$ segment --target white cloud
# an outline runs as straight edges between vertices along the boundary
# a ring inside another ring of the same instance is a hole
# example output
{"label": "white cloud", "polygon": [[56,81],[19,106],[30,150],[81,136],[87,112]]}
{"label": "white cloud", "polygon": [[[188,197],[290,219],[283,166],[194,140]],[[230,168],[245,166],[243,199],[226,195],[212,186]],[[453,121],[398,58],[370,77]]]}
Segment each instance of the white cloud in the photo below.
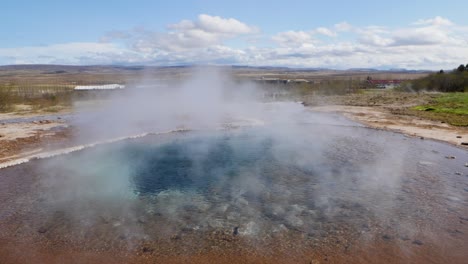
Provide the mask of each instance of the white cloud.
{"label": "white cloud", "polygon": [[212,16],[201,13],[195,21],[187,20],[183,20],[177,23],[168,26],[168,32],[164,33],[154,32],[143,30],[132,32],[134,41],[133,40],[135,50],[141,52],[156,52],[157,50],[174,51],[185,51],[191,49],[198,49],[221,44],[226,40],[238,37],[244,35],[254,34],[259,32],[258,28],[251,26],[232,18],[224,18],[217,16]]}
{"label": "white cloud", "polygon": [[436,16],[436,17],[428,19],[420,19],[413,23],[415,25],[425,25],[442,26],[450,26],[454,25],[450,20],[439,16]]}
{"label": "white cloud", "polygon": [[127,39],[131,37],[131,36],[128,32],[115,30],[117,31],[112,31],[107,33],[100,38],[100,42],[109,42],[113,41],[117,39]]}
{"label": "white cloud", "polygon": [[123,61],[135,60],[139,59],[138,55],[133,52],[112,43],[77,42],[73,43],[56,44],[47,46],[38,46],[14,48],[0,48],[0,62],[5,61],[9,64],[51,63],[60,64],[90,64],[111,63],[119,58],[125,59]]}
{"label": "white cloud", "polygon": [[[445,18],[437,17],[418,21],[405,27],[395,28],[372,25],[360,27],[343,22],[327,27],[322,27],[311,30],[294,30],[279,32],[271,36],[260,35],[260,29],[233,18],[223,18],[218,16],[200,15],[194,20],[183,20],[167,26],[167,30],[161,33],[140,28],[124,31],[115,31],[105,34],[98,42],[68,43],[34,47],[8,48],[0,49],[0,64],[35,63],[92,64],[123,63],[152,64],[161,65],[195,63],[205,63],[282,66],[343,68],[368,67],[427,69],[451,68],[461,63],[459,59],[468,58],[468,25],[456,25]],[[333,38],[323,38],[321,34]]]}
{"label": "white cloud", "polygon": [[232,18],[224,18],[217,16],[212,16],[204,14],[201,14],[196,21],[183,20],[178,23],[169,25],[168,28],[179,32],[190,32],[191,30],[202,31],[206,33],[216,34],[220,34],[232,36],[246,34],[258,33],[258,28],[251,26]]}
{"label": "white cloud", "polygon": [[394,43],[394,40],[390,39],[392,38],[387,38],[383,37],[378,34],[370,32],[366,32],[368,33],[363,33],[359,39],[360,43],[367,45],[376,46],[387,46]]}
{"label": "white cloud", "polygon": [[272,37],[272,40],[279,44],[281,46],[287,46],[285,47],[293,46],[297,47],[298,46],[311,45],[314,43],[314,39],[312,38],[312,34],[304,31],[288,31],[284,32],[281,32],[276,35]]}
{"label": "white cloud", "polygon": [[250,26],[235,19],[231,18],[225,19],[218,16],[211,16],[204,14],[198,16],[198,20],[196,24],[203,30],[207,32],[217,33],[232,34],[234,35],[239,34],[248,34],[255,33],[259,30],[257,28]]}
{"label": "white cloud", "polygon": [[439,29],[434,27],[421,27],[419,28],[414,28],[404,29],[398,30],[393,33],[393,38],[394,42],[393,45],[430,45],[443,44],[447,42],[450,38],[445,31]]}
{"label": "white cloud", "polygon": [[352,25],[344,21],[345,22],[341,22],[334,25],[334,28],[338,31],[344,32],[351,31],[352,27]]}
{"label": "white cloud", "polygon": [[[333,68],[372,67],[422,69],[431,69],[450,68],[460,63],[460,58],[468,57],[468,36],[466,26],[455,25],[446,18],[436,17],[432,19],[422,20],[418,23],[399,28],[391,28],[373,25],[362,27],[353,26],[345,22],[334,25],[332,32],[347,32],[346,38],[341,37],[337,34],[332,42],[311,41],[313,34],[300,31],[294,33],[288,32],[278,33],[275,39],[281,47],[272,50],[265,59],[272,64],[308,67],[329,67]],[[301,39],[300,35],[304,39],[302,43],[313,43],[313,46],[306,47],[293,39]],[[317,30],[312,31],[317,34]],[[284,37],[291,36],[291,38]]]}
{"label": "white cloud", "polygon": [[196,26],[194,22],[189,20],[183,20],[178,23],[174,24],[172,24],[168,25],[168,28],[174,30],[189,30],[195,28]]}
{"label": "white cloud", "polygon": [[324,35],[330,37],[336,37],[337,35],[336,33],[327,28],[323,27],[320,27],[315,30],[316,33]]}

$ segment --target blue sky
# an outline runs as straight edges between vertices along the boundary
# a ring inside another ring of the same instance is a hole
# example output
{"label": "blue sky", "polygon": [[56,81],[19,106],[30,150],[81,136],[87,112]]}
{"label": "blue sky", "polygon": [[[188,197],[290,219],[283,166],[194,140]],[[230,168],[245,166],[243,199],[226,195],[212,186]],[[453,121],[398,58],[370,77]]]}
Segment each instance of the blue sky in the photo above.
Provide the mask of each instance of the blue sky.
{"label": "blue sky", "polygon": [[143,64],[166,65],[200,63],[342,68],[357,67],[400,68],[451,68],[460,63],[456,58],[468,60],[468,39],[467,1],[453,1],[449,3],[438,1],[291,1],[215,1],[209,0],[183,1],[43,1],[3,0],[0,6],[3,21],[0,25],[0,64],[45,63],[84,64]]}

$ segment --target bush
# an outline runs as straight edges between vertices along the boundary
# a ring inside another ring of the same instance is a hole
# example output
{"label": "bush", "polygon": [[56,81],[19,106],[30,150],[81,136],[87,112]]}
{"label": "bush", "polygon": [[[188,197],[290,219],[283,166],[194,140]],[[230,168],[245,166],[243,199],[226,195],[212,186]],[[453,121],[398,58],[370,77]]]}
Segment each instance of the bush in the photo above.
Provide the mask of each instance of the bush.
{"label": "bush", "polygon": [[420,79],[414,80],[411,83],[411,89],[415,91],[422,91],[426,90],[429,91],[452,92],[463,92],[468,89],[468,71],[463,67],[464,71],[460,71],[461,67],[460,67],[449,73],[444,73],[443,71],[429,75]]}
{"label": "bush", "polygon": [[12,98],[10,90],[11,90],[10,87],[6,86],[2,87],[0,87],[0,112],[2,112],[7,111],[11,109],[13,104],[12,103]]}

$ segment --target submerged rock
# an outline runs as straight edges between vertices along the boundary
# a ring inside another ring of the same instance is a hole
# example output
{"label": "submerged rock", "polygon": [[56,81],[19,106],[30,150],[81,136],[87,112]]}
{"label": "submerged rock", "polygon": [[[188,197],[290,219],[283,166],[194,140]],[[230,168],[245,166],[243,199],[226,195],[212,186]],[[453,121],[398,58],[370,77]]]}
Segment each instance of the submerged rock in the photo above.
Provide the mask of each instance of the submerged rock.
{"label": "submerged rock", "polygon": [[382,239],[387,240],[387,241],[392,239],[392,236],[388,235],[389,234],[384,234],[382,237]]}
{"label": "submerged rock", "polygon": [[419,164],[422,165],[428,165],[426,166],[430,165],[433,165],[434,163],[427,161],[419,161]]}
{"label": "submerged rock", "polygon": [[406,241],[410,240],[410,238],[408,236],[404,235],[400,237],[401,240]]}
{"label": "submerged rock", "polygon": [[254,235],[258,233],[260,229],[258,225],[258,224],[254,223],[256,222],[251,221],[247,223],[243,229],[243,231],[238,232],[243,235]]}
{"label": "submerged rock", "polygon": [[304,224],[303,220],[298,217],[295,215],[289,215],[285,217],[287,224],[293,227],[299,227],[303,225]]}
{"label": "submerged rock", "polygon": [[48,227],[40,227],[37,231],[42,234],[47,232],[48,231]]}
{"label": "submerged rock", "polygon": [[141,248],[142,252],[146,253],[150,253],[154,251],[154,249],[148,246],[145,246]]}

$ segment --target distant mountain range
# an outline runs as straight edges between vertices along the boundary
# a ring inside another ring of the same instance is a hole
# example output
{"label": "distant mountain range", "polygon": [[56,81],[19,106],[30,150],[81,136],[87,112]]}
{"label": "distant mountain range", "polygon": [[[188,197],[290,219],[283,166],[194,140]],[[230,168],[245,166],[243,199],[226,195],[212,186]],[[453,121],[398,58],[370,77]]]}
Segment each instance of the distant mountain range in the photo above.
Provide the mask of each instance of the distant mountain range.
{"label": "distant mountain range", "polygon": [[112,65],[83,65],[79,66],[73,65],[61,65],[39,64],[28,64],[24,65],[8,65],[0,66],[0,71],[5,70],[27,70],[42,71],[45,73],[50,73],[57,74],[69,72],[79,72],[102,71],[107,71],[112,70],[117,71],[121,70],[126,71],[138,71],[148,69],[179,69],[197,67],[197,66],[204,67],[216,67],[237,69],[254,70],[281,71],[292,71],[290,72],[298,71],[305,72],[303,71],[312,72],[326,71],[347,72],[397,72],[416,73],[431,72],[428,70],[409,70],[402,68],[385,69],[365,68],[351,68],[343,70],[324,68],[294,68],[284,67],[266,66],[230,65],[225,66],[203,65],[187,65],[165,66],[146,66],[142,65],[138,66]]}

